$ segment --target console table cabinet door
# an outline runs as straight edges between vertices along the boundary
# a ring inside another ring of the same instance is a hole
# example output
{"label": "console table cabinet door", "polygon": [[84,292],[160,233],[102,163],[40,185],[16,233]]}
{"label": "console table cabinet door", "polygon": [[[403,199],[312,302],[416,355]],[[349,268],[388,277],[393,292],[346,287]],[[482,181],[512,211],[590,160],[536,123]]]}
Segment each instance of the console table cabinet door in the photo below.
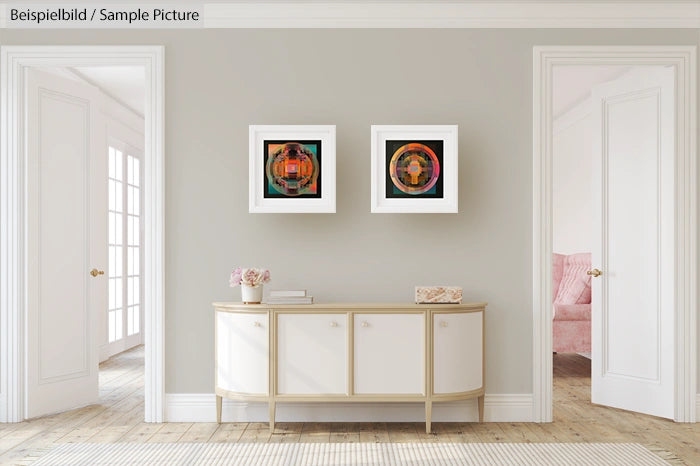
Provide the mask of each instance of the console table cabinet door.
{"label": "console table cabinet door", "polygon": [[237,393],[258,394],[264,395],[268,394],[268,379],[269,375],[268,358],[269,353],[268,318],[267,314],[252,314],[216,312],[217,324],[217,386],[222,389]]}
{"label": "console table cabinet door", "polygon": [[354,389],[356,394],[425,394],[425,360],[424,345],[425,339],[424,314],[369,314],[355,313],[354,318]]}
{"label": "console table cabinet door", "polygon": [[465,392],[478,389],[483,386],[482,372],[483,354],[482,326],[483,312],[471,313],[435,313],[433,319],[433,340],[434,394],[441,394]]}
{"label": "console table cabinet door", "polygon": [[278,394],[308,394],[312,395],[339,394],[343,395],[347,393],[347,318],[345,314],[292,314],[280,313],[277,317],[277,385]]}

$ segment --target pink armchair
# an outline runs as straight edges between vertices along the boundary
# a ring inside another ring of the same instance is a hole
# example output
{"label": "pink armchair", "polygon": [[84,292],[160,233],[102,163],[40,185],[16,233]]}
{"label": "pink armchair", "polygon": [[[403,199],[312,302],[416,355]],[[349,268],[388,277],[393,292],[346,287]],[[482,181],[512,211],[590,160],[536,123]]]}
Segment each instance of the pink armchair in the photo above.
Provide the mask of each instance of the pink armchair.
{"label": "pink armchair", "polygon": [[553,258],[553,267],[552,271],[553,283],[553,352],[591,352],[591,304],[590,277],[585,272],[591,268],[591,253],[564,255],[554,253]]}

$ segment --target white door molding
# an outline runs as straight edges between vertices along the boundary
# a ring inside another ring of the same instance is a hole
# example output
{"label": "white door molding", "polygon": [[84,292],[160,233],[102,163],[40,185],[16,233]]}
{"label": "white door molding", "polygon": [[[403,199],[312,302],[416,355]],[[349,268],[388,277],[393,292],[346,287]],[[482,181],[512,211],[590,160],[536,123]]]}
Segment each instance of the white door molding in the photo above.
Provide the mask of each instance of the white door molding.
{"label": "white door molding", "polygon": [[697,193],[696,46],[544,46],[533,48],[533,420],[537,422],[552,422],[552,157],[553,111],[552,103],[553,67],[559,65],[650,65],[673,66],[676,71],[676,89],[675,218],[675,261],[676,281],[674,285],[676,305],[675,314],[675,420],[681,422],[696,422],[697,298]]}
{"label": "white door molding", "polygon": [[0,422],[20,422],[26,418],[25,393],[25,327],[27,296],[26,257],[26,231],[27,211],[25,177],[27,156],[24,141],[24,107],[25,71],[27,67],[69,67],[115,65],[143,66],[145,71],[146,98],[144,167],[145,173],[144,214],[145,278],[145,418],[145,422],[162,422],[164,403],[164,184],[164,48],[160,46],[2,46],[0,50],[0,117],[0,222],[3,227],[0,231]]}

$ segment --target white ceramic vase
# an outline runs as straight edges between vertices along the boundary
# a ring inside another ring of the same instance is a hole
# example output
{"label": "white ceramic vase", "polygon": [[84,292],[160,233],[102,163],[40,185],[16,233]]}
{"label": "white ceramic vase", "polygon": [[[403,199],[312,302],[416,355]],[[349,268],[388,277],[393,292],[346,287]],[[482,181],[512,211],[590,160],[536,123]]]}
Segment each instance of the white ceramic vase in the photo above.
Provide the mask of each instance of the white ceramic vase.
{"label": "white ceramic vase", "polygon": [[241,284],[241,294],[243,303],[250,304],[260,304],[262,300],[263,292],[263,284],[254,287]]}

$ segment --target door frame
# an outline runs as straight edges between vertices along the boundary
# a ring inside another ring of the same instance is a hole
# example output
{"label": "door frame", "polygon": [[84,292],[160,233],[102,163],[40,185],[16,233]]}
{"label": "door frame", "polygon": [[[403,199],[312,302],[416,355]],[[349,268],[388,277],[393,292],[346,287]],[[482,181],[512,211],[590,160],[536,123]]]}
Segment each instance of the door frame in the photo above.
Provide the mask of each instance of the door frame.
{"label": "door frame", "polygon": [[663,65],[676,67],[676,102],[675,219],[676,281],[674,285],[676,302],[675,317],[675,381],[674,420],[678,422],[696,422],[697,298],[697,141],[696,46],[535,46],[533,50],[533,296],[532,306],[533,326],[533,422],[551,422],[553,381],[552,340],[552,209],[553,65]]}
{"label": "door frame", "polygon": [[27,280],[27,247],[26,224],[27,220],[26,177],[27,158],[23,109],[25,98],[27,67],[67,67],[113,65],[144,66],[146,91],[144,165],[145,190],[144,195],[144,234],[145,392],[145,422],[163,422],[164,382],[164,92],[164,46],[1,46],[0,51],[0,223],[3,227],[0,231],[0,422],[20,422],[26,418],[26,357]]}

